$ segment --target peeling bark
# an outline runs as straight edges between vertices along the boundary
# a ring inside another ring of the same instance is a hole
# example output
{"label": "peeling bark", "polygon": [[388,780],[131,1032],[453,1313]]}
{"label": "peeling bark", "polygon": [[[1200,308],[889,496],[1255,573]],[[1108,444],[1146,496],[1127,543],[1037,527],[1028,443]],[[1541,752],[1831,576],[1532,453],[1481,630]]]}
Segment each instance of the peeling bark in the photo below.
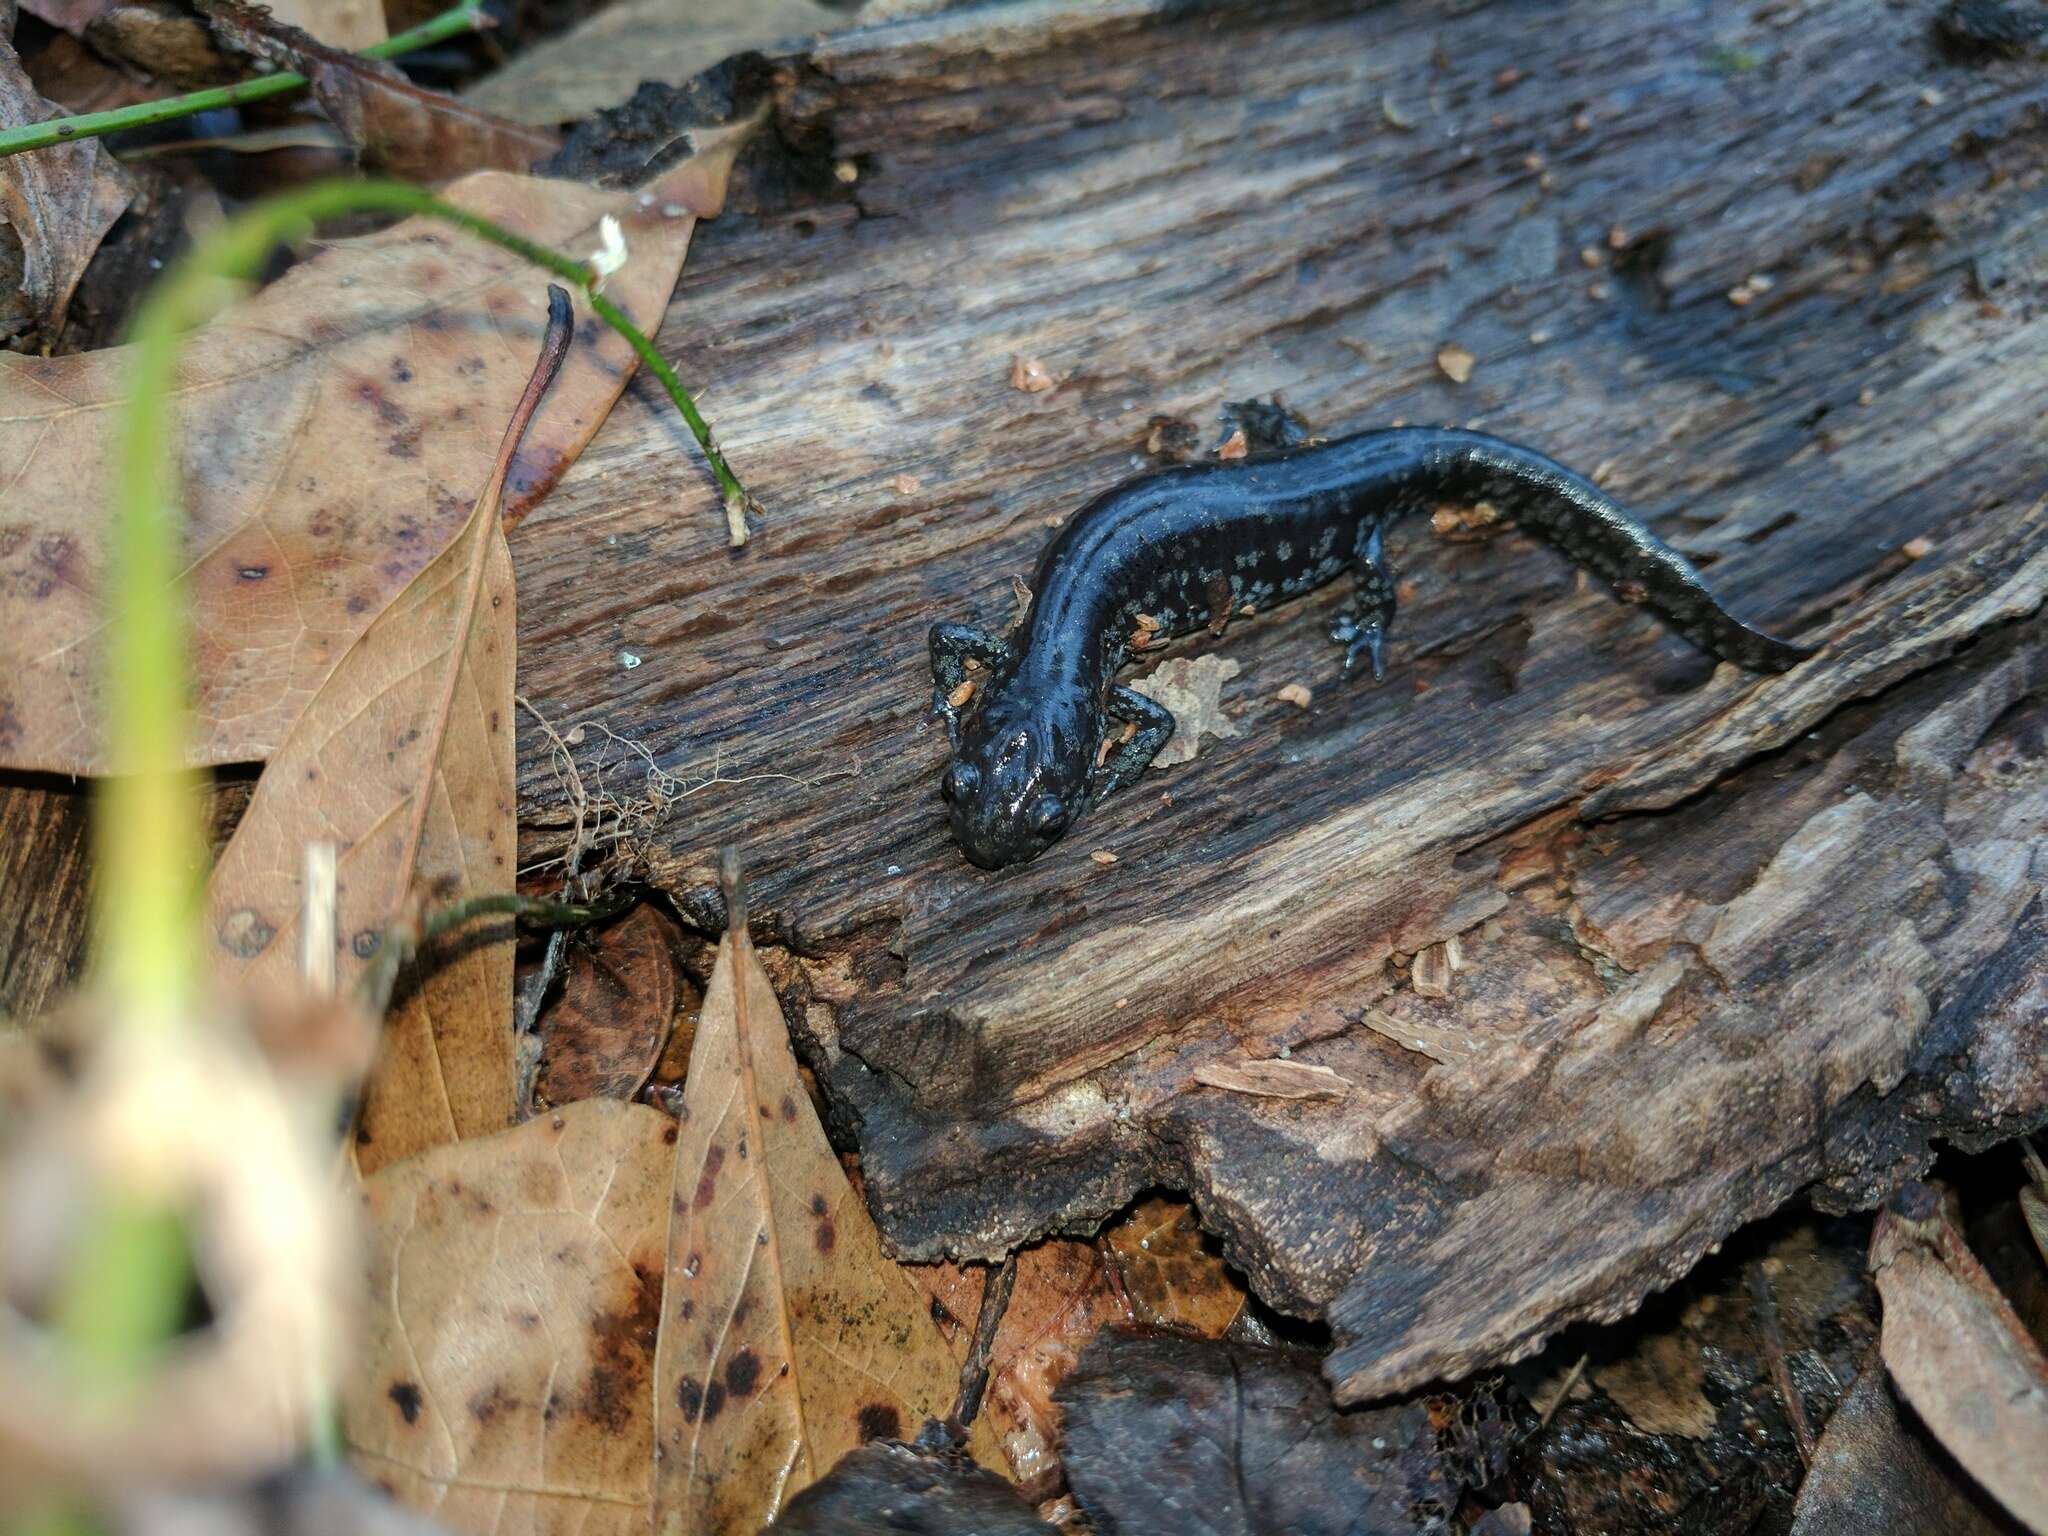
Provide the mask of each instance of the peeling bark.
{"label": "peeling bark", "polygon": [[[800,955],[784,1000],[888,1236],[906,1256],[990,1256],[1044,1230],[1085,1228],[1147,1184],[1187,1188],[1267,1301],[1334,1324],[1330,1375],[1348,1402],[1524,1353],[1568,1321],[1616,1316],[1802,1186],[1860,1205],[1927,1163],[1929,1139],[1990,1140],[2043,1119],[2047,783],[2039,382],[2048,337],[2048,76],[2023,60],[1966,65],[1940,52],[1920,8],[1529,5],[1157,6],[1133,2],[1072,12],[1035,3],[841,36],[792,64],[780,147],[705,231],[661,336],[770,515],[737,559],[653,397],[635,390],[556,493],[517,530],[524,690],[559,728],[600,719],[699,790],[639,850],[686,911],[711,915],[714,849],[737,840],[753,869],[758,932]],[[1474,423],[1594,472],[1698,562],[1744,616],[1827,649],[1776,680],[1719,668],[1525,539],[1394,535],[1404,599],[1386,685],[1343,687],[1322,632],[1335,588],[1195,643],[1242,665],[1223,698],[1242,730],[1093,812],[1083,845],[992,876],[969,868],[943,833],[923,632],[937,618],[1006,627],[1047,525],[1230,401],[1277,391],[1321,433],[1402,420]],[[1285,1100],[1206,1085],[1205,1068],[1281,1056],[1339,1073],[1346,1092]],[[537,735],[521,753],[536,814],[556,800]],[[1461,961],[1414,987],[1414,957],[1456,937]],[[1061,381],[1029,395],[1009,385],[1019,357]],[[1452,343],[1475,360],[1463,384],[1437,365]]]}

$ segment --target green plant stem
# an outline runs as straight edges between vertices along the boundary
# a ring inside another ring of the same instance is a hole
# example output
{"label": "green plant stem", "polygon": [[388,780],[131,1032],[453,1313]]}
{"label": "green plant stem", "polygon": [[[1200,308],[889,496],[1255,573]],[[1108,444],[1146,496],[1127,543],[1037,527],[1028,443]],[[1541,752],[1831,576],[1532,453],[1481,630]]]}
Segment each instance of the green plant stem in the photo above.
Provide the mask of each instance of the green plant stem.
{"label": "green plant stem", "polygon": [[[169,450],[177,358],[183,334],[212,316],[234,284],[251,281],[278,242],[309,234],[320,219],[371,209],[445,220],[566,279],[594,299],[592,273],[582,264],[403,183],[343,180],[320,184],[254,207],[230,221],[178,262],[147,297],[133,323],[131,391],[120,428],[108,590],[109,637],[104,707],[110,774],[100,785],[94,809],[96,963],[105,1007],[117,1035],[160,1038],[192,1028],[200,995],[203,844],[199,834],[195,775],[187,766],[189,696],[180,467]],[[143,1369],[174,1326],[191,1268],[181,1216],[130,1189],[100,1191],[83,1257],[59,1300],[60,1331],[105,1390]],[[614,305],[600,300],[596,311],[626,338],[669,388],[731,497],[745,498],[672,370]],[[492,896],[467,905],[470,912],[516,911],[563,921],[590,921],[597,911]]]}
{"label": "green plant stem", "polygon": [[[173,120],[206,111],[250,104],[295,92],[309,85],[307,77],[291,71],[283,71],[245,81],[116,109],[49,120],[0,131],[0,157]],[[467,0],[416,27],[361,50],[364,57],[386,60],[489,24],[480,0]]]}

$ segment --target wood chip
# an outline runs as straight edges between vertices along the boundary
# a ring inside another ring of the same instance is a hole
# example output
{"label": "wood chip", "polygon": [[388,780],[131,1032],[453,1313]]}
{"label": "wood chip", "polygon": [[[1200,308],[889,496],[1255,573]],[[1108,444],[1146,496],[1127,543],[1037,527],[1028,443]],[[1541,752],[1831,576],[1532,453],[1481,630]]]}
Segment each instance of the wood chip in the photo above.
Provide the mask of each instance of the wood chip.
{"label": "wood chip", "polygon": [[963,706],[973,697],[976,687],[972,680],[963,679],[948,695],[948,706],[957,709]]}
{"label": "wood chip", "polygon": [[1093,850],[1089,855],[1090,860],[1099,866],[1106,867],[1116,864],[1119,857],[1114,853],[1107,850]]}
{"label": "wood chip", "polygon": [[1244,459],[1248,453],[1248,443],[1243,428],[1235,429],[1217,450],[1217,458],[1224,460]]}
{"label": "wood chip", "polygon": [[922,481],[916,476],[908,474],[898,474],[891,479],[890,486],[896,493],[907,496],[917,494],[922,488]]}
{"label": "wood chip", "polygon": [[1197,1068],[1192,1075],[1195,1081],[1209,1087],[1261,1097],[1296,1099],[1346,1096],[1351,1089],[1350,1081],[1327,1066],[1274,1058],[1210,1063]]}
{"label": "wood chip", "polygon": [[1299,683],[1290,683],[1280,688],[1276,694],[1276,699],[1304,710],[1310,708],[1313,696],[1312,691],[1306,686]]}
{"label": "wood chip", "polygon": [[1411,984],[1417,995],[1434,998],[1448,997],[1451,989],[1452,971],[1446,944],[1433,944],[1418,953],[1411,964]]}
{"label": "wood chip", "polygon": [[1053,389],[1060,380],[1038,359],[1019,359],[1014,360],[1010,380],[1012,387],[1025,393],[1040,393]]}
{"label": "wood chip", "polygon": [[1447,343],[1439,348],[1436,359],[1440,370],[1455,383],[1465,384],[1471,376],[1476,362],[1475,355],[1467,349],[1455,343]]}
{"label": "wood chip", "polygon": [[1900,548],[1900,552],[1908,558],[1916,561],[1926,557],[1935,547],[1934,542],[1923,536],[1907,540]]}

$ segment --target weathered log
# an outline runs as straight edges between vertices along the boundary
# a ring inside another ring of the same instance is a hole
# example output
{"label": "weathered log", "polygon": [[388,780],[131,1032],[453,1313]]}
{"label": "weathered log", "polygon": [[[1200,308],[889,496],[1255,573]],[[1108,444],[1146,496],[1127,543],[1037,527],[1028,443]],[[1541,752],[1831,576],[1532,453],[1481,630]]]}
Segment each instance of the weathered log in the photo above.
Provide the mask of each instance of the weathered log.
{"label": "weathered log", "polygon": [[[700,791],[670,806],[643,853],[688,907],[713,915],[711,854],[726,839],[746,848],[762,931],[801,956],[790,1012],[863,1164],[877,1217],[903,1254],[989,1256],[1044,1230],[1082,1228],[1149,1183],[1187,1188],[1267,1300],[1336,1325],[1332,1378],[1354,1400],[1525,1352],[1568,1320],[1619,1315],[1746,1221],[1812,1182],[1859,1203],[1926,1162],[1929,1138],[1987,1138],[2039,1122],[2046,1106],[2042,601],[2048,580],[2038,377],[2048,354],[2048,73],[2025,61],[1967,66],[1940,51],[1923,7],[1519,6],[1197,7],[1016,5],[844,35],[799,60],[781,124],[791,158],[703,231],[662,336],[770,511],[748,550],[727,555],[705,482],[644,390],[629,398],[554,496],[518,530],[523,690],[558,729],[601,720]],[[992,875],[968,867],[942,830],[923,632],[941,617],[1005,627],[1052,519],[1145,461],[1156,418],[1206,429],[1221,401],[1275,392],[1326,433],[1406,419],[1476,423],[1594,472],[1696,560],[1745,617],[1826,648],[1782,679],[1721,669],[1518,535],[1457,544],[1412,526],[1392,540],[1405,594],[1385,685],[1343,686],[1323,630],[1334,588],[1208,642],[1244,666],[1224,696],[1244,731],[1111,800],[1042,860]],[[1202,1067],[1283,1055],[1336,1069],[1343,1095],[1279,1100],[1201,1086]],[[528,804],[558,800],[537,734],[528,736]],[[1043,394],[1010,387],[1019,357],[1059,376]],[[1477,358],[1463,386],[1437,366],[1446,342]],[[1314,688],[1308,712],[1274,698],[1291,681]]]}

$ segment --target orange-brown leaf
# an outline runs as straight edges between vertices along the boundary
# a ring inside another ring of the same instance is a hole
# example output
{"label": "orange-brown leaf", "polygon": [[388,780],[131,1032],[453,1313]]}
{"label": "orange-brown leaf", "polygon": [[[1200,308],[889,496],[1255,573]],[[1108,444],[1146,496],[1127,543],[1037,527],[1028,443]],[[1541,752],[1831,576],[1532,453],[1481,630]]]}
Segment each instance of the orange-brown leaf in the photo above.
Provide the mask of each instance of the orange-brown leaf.
{"label": "orange-brown leaf", "polygon": [[[414,219],[373,235],[333,242],[190,338],[177,394],[188,523],[186,577],[195,643],[195,763],[266,759],[327,673],[374,617],[457,534],[490,467],[498,431],[522,390],[540,331],[539,274],[515,258],[436,222]],[[49,360],[0,354],[0,767],[92,774],[104,766],[99,720],[112,442],[130,365],[125,347]],[[543,243],[578,254],[596,248],[601,215],[619,217],[632,256],[606,293],[643,326],[654,323],[672,290],[695,217],[717,211],[735,142],[667,172],[644,196],[486,171],[454,184],[447,199]],[[633,353],[623,340],[584,317],[568,363],[526,441],[507,492],[507,518],[516,519],[552,485],[595,431],[632,372]],[[678,459],[680,489],[695,472]]]}
{"label": "orange-brown leaf", "polygon": [[652,1488],[652,1365],[675,1125],[654,1108],[599,1100],[573,1106],[494,1137],[452,1146],[385,1168],[363,1187],[366,1233],[363,1342],[341,1392],[345,1437],[360,1470],[461,1532],[644,1533]]}
{"label": "orange-brown leaf", "polygon": [[[664,1536],[754,1536],[799,1489],[825,1474],[845,1452],[876,1438],[911,1438],[926,1419],[946,1415],[958,1390],[959,1359],[932,1322],[926,1297],[906,1271],[883,1256],[878,1233],[827,1142],[801,1082],[774,993],[742,930],[722,943],[696,1035],[675,1167],[668,1273],[656,1372],[656,1530]],[[1001,1470],[1000,1451],[979,1424],[972,1443],[977,1459]]]}
{"label": "orange-brown leaf", "polygon": [[674,949],[676,930],[672,921],[652,905],[643,905],[587,942],[571,942],[560,997],[545,1011],[540,1024],[542,1054],[535,1085],[536,1103],[544,1108],[594,1097],[633,1098],[649,1079],[668,1041],[679,992],[679,970]]}
{"label": "orange-brown leaf", "polygon": [[1116,1264],[1136,1322],[1185,1330],[1210,1338],[1222,1338],[1241,1313],[1248,1297],[1244,1284],[1228,1269],[1217,1243],[1206,1237],[1190,1202],[1156,1195],[1141,1202],[1105,1233],[1111,1263]]}

